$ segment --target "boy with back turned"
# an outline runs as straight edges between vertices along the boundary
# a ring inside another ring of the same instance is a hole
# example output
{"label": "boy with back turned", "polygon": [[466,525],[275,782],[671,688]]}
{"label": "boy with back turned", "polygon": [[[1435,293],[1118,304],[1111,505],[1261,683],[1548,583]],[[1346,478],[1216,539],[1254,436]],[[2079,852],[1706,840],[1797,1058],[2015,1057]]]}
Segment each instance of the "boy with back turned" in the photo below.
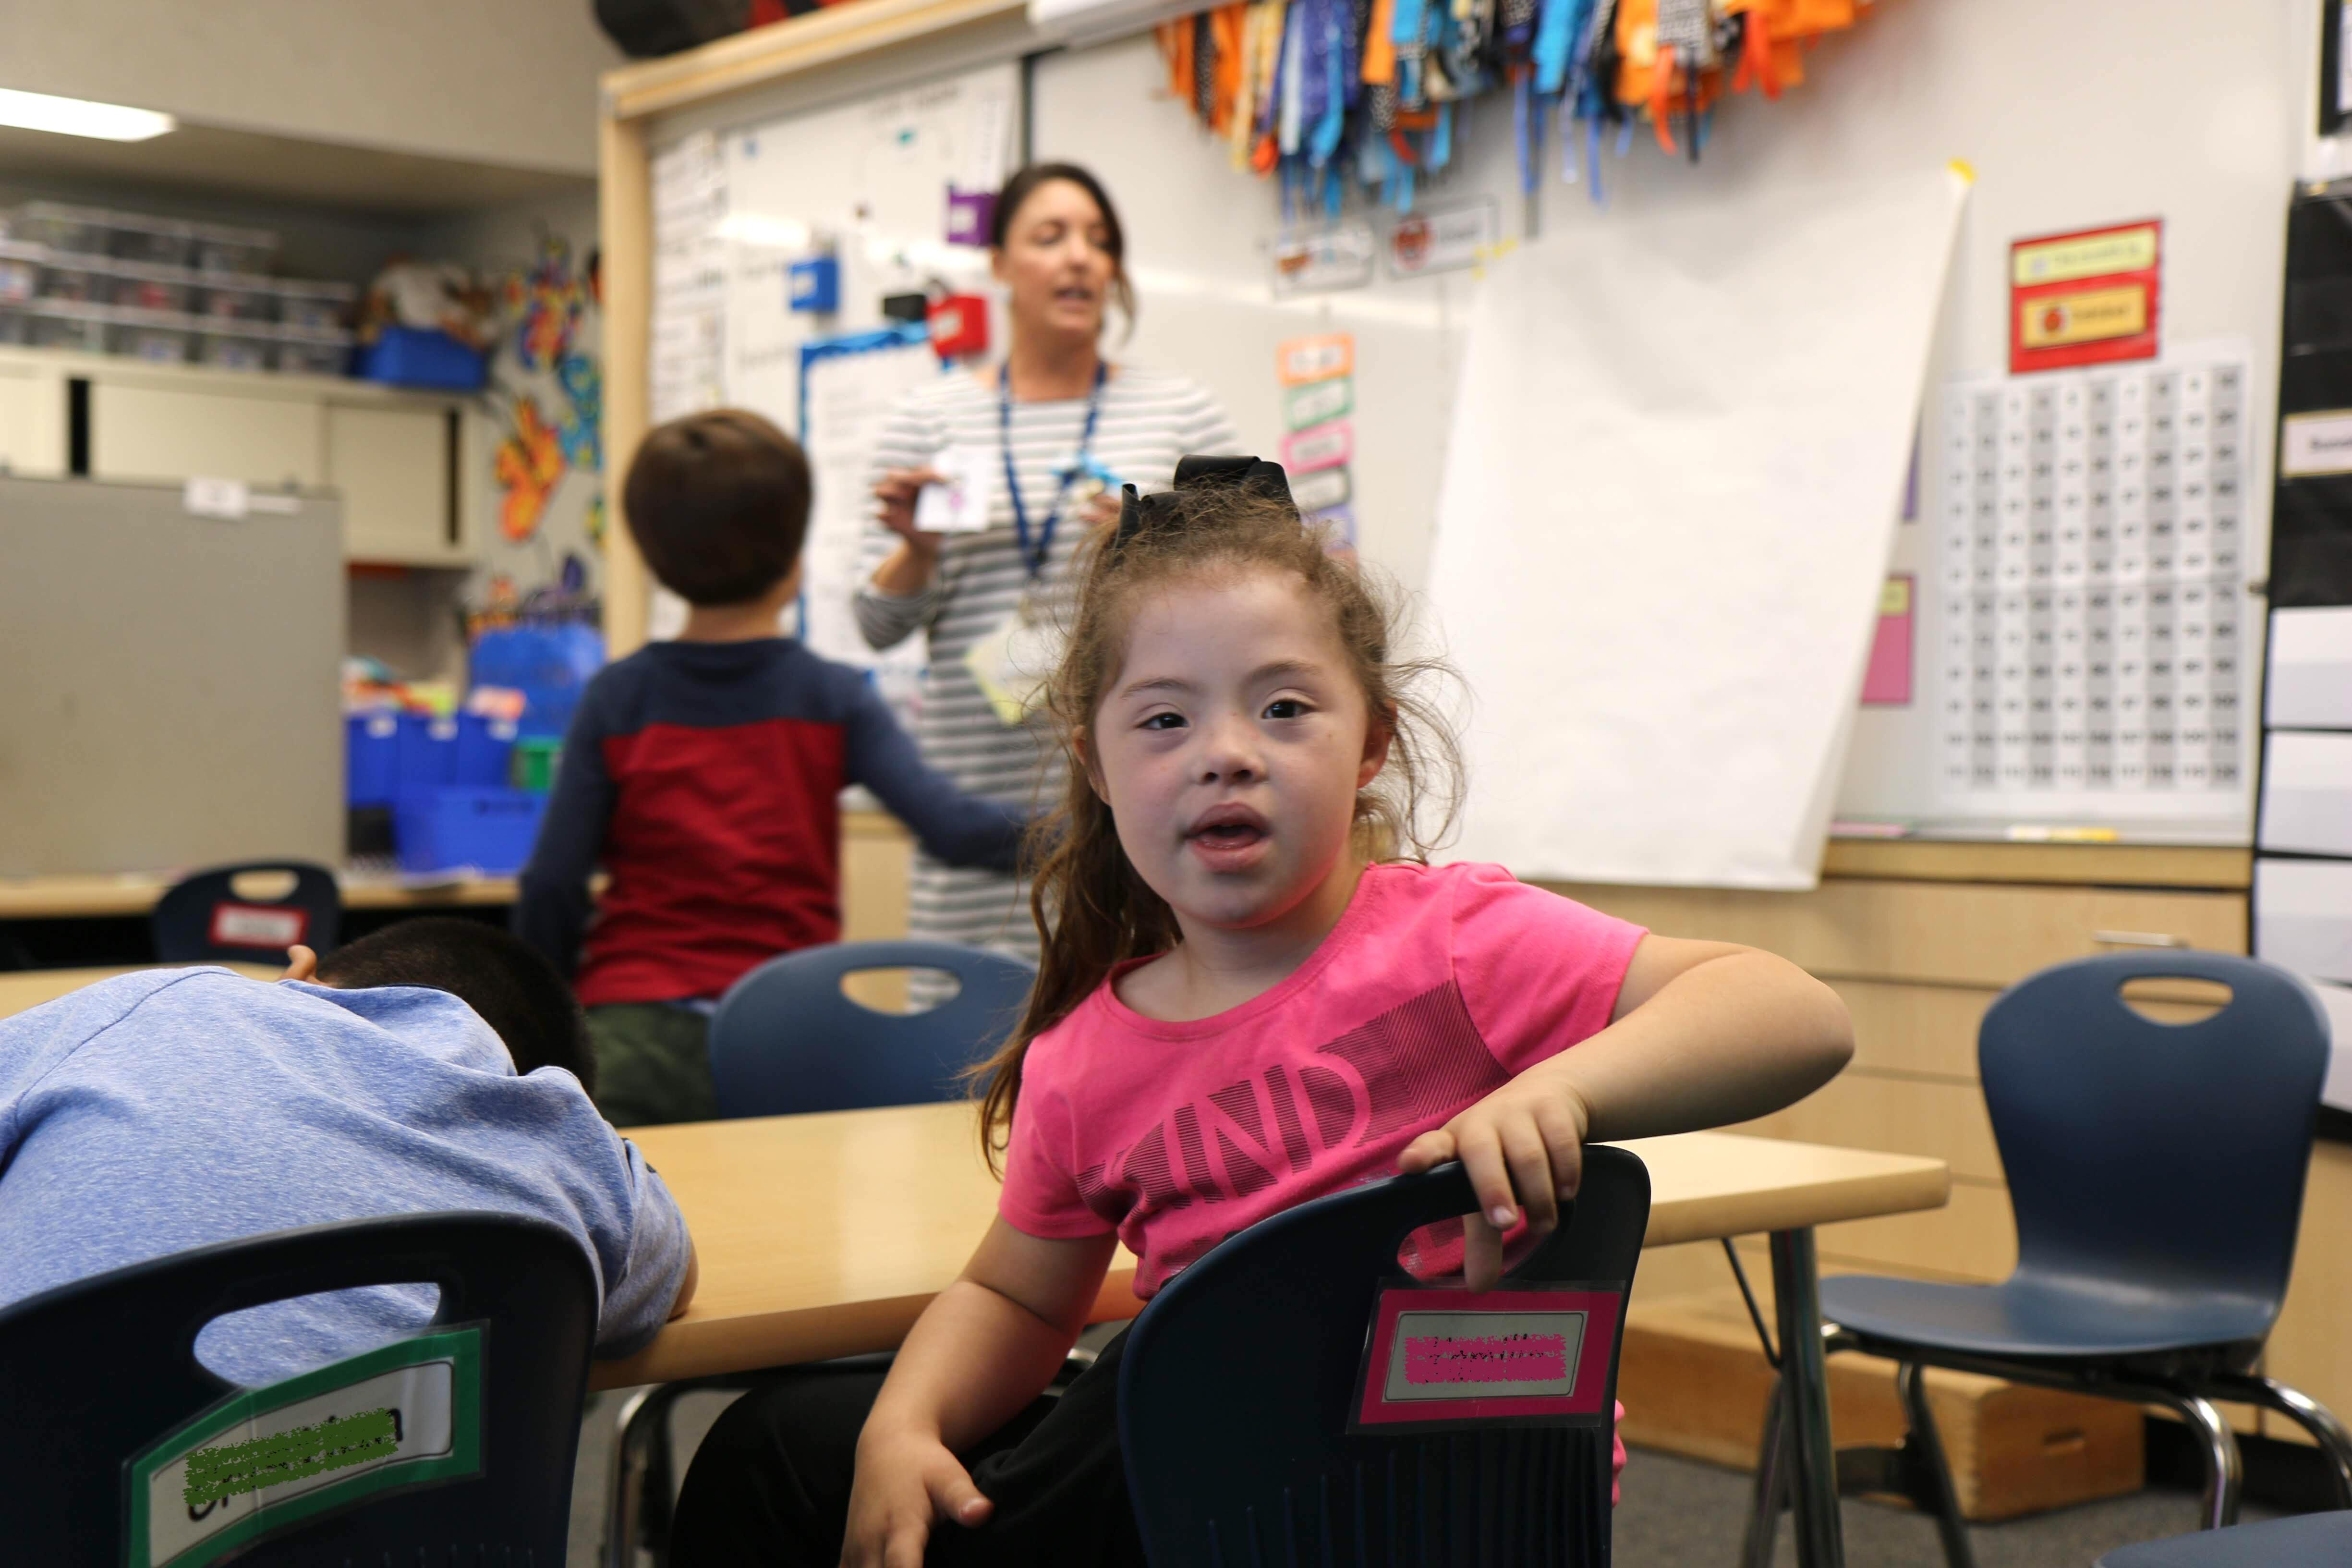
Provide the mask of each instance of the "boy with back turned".
{"label": "boy with back turned", "polygon": [[[860,670],[826,661],[777,631],[780,613],[797,595],[811,498],[809,464],[797,444],[757,414],[717,409],[666,424],[647,436],[630,467],[623,495],[629,530],[653,576],[692,607],[676,641],[651,644],[601,671],[587,689],[567,737],[549,811],[521,883],[514,930],[574,978],[596,1050],[600,1108],[618,1126],[715,1117],[707,1051],[708,1017],[718,998],[748,970],[782,952],[839,939],[839,792],[864,784],[940,859],[1008,871],[1015,861],[1026,814],[966,795],[927,765]],[[592,907],[589,877],[600,862],[610,878],[599,907]]]}

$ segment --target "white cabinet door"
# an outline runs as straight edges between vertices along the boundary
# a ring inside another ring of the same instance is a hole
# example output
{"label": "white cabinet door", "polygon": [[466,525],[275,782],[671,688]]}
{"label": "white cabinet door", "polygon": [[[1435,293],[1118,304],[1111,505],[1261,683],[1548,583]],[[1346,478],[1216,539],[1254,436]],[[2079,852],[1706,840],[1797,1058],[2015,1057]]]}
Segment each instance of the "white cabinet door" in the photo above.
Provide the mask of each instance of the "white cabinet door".
{"label": "white cabinet door", "polygon": [[61,476],[67,468],[66,394],[63,376],[44,366],[0,364],[0,470],[35,478]]}
{"label": "white cabinet door", "polygon": [[323,482],[321,405],[315,400],[93,378],[90,393],[90,476],[104,479],[174,480],[198,476],[241,479],[256,485],[316,487]]}
{"label": "white cabinet door", "polygon": [[432,564],[462,564],[467,557],[456,491],[455,410],[450,407],[366,407],[329,404],[326,408],[326,482],[339,489],[343,499],[346,556],[354,560]]}

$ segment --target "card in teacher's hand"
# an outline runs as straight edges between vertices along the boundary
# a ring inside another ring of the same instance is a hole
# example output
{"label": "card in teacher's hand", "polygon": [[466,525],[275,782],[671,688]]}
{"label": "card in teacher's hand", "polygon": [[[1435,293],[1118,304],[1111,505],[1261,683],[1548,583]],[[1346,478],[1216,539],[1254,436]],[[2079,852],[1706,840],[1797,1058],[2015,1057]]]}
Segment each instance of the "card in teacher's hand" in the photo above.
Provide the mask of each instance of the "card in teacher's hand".
{"label": "card in teacher's hand", "polygon": [[942,482],[926,486],[919,496],[914,521],[919,531],[945,533],[986,531],[995,499],[998,455],[991,449],[975,447],[950,447],[939,453],[930,466],[942,476]]}

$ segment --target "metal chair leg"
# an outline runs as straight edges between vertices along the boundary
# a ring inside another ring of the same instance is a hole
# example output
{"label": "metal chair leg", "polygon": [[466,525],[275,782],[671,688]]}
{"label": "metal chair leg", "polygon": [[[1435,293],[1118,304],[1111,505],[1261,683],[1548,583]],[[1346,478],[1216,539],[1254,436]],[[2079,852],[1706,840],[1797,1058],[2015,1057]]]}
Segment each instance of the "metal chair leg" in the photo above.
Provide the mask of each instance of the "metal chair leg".
{"label": "metal chair leg", "polygon": [[1936,1502],[1936,1522],[1948,1568],[1976,1568],[1973,1552],[1927,1394],[1922,1366],[1913,1363],[1899,1363],[1896,1382],[1905,1409],[1914,1452]]}
{"label": "metal chair leg", "polygon": [[2221,1413],[2209,1401],[2192,1394],[2166,1394],[2162,1399],[2204,1438],[2208,1452],[2208,1470],[2201,1530],[2224,1529],[2237,1522],[2242,1480],[2242,1458],[2233,1435]]}
{"label": "metal chair leg", "polygon": [[1782,1384],[1776,1376],[1766,1406],[1755,1472],[1751,1508],[1740,1560],[1741,1568],[1770,1568],[1776,1549],[1779,1517],[1789,1503],[1789,1447],[1783,1415]]}
{"label": "metal chair leg", "polygon": [[2352,1431],[2328,1408],[2296,1389],[2263,1376],[2251,1375],[2221,1380],[2207,1391],[2218,1397],[2240,1399],[2263,1405],[2294,1421],[2310,1434],[2329,1463],[2338,1509],[2352,1509]]}
{"label": "metal chair leg", "polygon": [[[667,1521],[670,1499],[664,1497],[657,1513],[649,1504],[649,1484],[657,1479],[663,1486],[668,1485],[667,1442],[668,1417],[677,1394],[689,1385],[658,1384],[637,1390],[621,1405],[611,1468],[605,1542],[606,1568],[636,1568],[637,1551],[650,1514]],[[666,1557],[666,1539],[656,1543],[656,1557]]]}

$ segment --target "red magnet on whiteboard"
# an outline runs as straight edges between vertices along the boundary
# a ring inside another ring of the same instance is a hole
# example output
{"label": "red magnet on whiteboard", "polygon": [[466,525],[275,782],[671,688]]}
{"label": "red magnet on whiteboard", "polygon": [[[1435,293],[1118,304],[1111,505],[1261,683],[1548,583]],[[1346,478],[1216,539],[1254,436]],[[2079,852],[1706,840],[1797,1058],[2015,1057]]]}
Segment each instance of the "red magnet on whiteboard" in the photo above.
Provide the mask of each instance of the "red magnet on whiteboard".
{"label": "red magnet on whiteboard", "polygon": [[943,360],[985,353],[989,345],[988,306],[985,297],[974,294],[948,294],[931,300],[927,310],[931,342],[936,353]]}

